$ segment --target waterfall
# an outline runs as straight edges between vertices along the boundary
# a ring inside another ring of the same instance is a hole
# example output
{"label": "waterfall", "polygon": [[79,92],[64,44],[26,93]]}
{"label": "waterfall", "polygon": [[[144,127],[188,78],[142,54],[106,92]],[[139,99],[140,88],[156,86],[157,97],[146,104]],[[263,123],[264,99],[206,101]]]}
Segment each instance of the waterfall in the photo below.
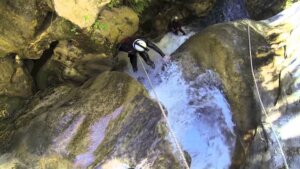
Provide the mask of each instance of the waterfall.
{"label": "waterfall", "polygon": [[245,0],[225,0],[223,1],[217,1],[216,4],[215,8],[211,11],[207,18],[205,19],[208,24],[212,24],[225,22],[232,21],[245,18],[249,18],[249,15],[246,8],[245,4]]}
{"label": "waterfall", "polygon": [[[225,169],[230,167],[231,163],[231,159],[235,143],[235,135],[233,130],[234,126],[232,120],[230,108],[221,90],[213,85],[194,85],[207,78],[211,78],[212,71],[208,70],[203,74],[199,73],[199,77],[194,81],[188,81],[183,78],[181,65],[176,61],[171,62],[165,69],[161,69],[163,60],[156,53],[150,52],[151,58],[156,64],[155,71],[146,65],[146,68],[154,85],[154,89],[158,96],[159,100],[168,111],[168,121],[170,122],[172,130],[174,130],[176,136],[183,149],[188,152],[192,160],[191,165],[191,169],[201,169],[210,168]],[[176,36],[170,33],[166,34],[163,38],[157,45],[167,54],[170,54],[195,33],[191,32],[184,36]],[[139,69],[138,73],[133,73],[130,64],[128,64],[127,73],[135,78],[145,85],[149,92],[151,97],[155,99],[153,91],[148,82],[141,66],[142,65],[138,65]],[[169,140],[173,142],[172,138],[169,135]],[[175,144],[173,149],[176,151]]]}

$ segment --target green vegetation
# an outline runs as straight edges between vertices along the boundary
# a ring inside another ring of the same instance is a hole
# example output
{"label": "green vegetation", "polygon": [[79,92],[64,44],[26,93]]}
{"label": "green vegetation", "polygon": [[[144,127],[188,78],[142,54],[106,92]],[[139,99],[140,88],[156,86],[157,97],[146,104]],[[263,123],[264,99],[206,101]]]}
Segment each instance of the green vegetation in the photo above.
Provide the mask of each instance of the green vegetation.
{"label": "green vegetation", "polygon": [[86,23],[89,19],[89,16],[85,15],[84,18],[84,19]]}
{"label": "green vegetation", "polygon": [[151,1],[152,0],[125,0],[125,3],[123,0],[123,4],[120,0],[113,0],[108,4],[108,8],[109,7],[111,8],[116,7],[120,5],[126,5],[130,7],[136,12],[140,14],[148,7]]}
{"label": "green vegetation", "polygon": [[111,0],[111,1],[108,5],[109,8],[117,7],[121,4],[120,0]]}
{"label": "green vegetation", "polygon": [[290,7],[293,3],[299,2],[298,1],[300,0],[287,0],[286,3],[285,9],[286,8]]}
{"label": "green vegetation", "polygon": [[148,6],[150,2],[150,0],[130,0],[133,1],[132,5],[133,3],[132,7],[136,12],[141,13],[143,12],[146,7],[148,7]]}
{"label": "green vegetation", "polygon": [[[89,28],[88,27],[88,31],[97,30],[107,30],[108,28],[108,24],[101,22],[100,20],[96,20],[93,25]],[[73,34],[77,35],[81,34],[79,32],[80,28],[74,25],[70,30]],[[85,21],[86,22],[90,19],[89,16],[85,15],[87,16],[83,16],[85,17],[83,18]]]}
{"label": "green vegetation", "polygon": [[94,30],[107,30],[108,29],[108,25],[105,23],[100,22],[100,20],[96,20],[93,26],[92,26]]}
{"label": "green vegetation", "polygon": [[80,34],[78,33],[80,32],[78,32],[76,27],[72,27],[70,31],[76,35]]}

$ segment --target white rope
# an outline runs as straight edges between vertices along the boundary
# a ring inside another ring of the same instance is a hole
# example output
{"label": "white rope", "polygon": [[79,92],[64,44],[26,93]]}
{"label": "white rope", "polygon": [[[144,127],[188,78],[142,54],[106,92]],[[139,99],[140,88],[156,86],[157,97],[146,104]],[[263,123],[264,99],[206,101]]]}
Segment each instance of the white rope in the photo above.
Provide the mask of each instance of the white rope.
{"label": "white rope", "polygon": [[51,15],[50,30],[52,31],[52,26],[53,18],[54,10]]}
{"label": "white rope", "polygon": [[143,63],[143,62],[140,57],[138,57],[140,62],[141,62],[141,64],[146,75],[150,85],[152,89],[156,99],[160,108],[167,125],[167,127],[168,127],[172,137],[174,141],[177,148],[178,149],[184,164],[186,169],[190,169],[187,161],[184,155],[183,151],[180,146],[176,137],[167,118],[166,112],[164,110],[159,100],[157,93],[155,91],[154,87],[148,74]]}
{"label": "white rope", "polygon": [[278,135],[276,133],[272,123],[268,121],[269,117],[262,101],[258,86],[256,80],[253,65],[252,59],[251,44],[250,29],[248,24],[248,32],[249,48],[250,62],[251,66],[251,70],[255,85],[256,90],[258,95],[259,101],[262,108],[263,112],[266,117],[266,122],[271,126],[271,130],[273,133],[276,141],[279,147],[284,163],[286,169],[290,169],[289,168],[281,143],[280,143]]}

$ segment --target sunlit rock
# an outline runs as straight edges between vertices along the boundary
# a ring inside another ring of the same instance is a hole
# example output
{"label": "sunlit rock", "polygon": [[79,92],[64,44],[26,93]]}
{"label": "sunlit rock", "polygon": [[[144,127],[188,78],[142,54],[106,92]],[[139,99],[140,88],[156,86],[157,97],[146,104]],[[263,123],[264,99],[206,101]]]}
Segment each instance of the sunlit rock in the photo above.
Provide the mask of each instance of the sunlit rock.
{"label": "sunlit rock", "polygon": [[104,6],[110,2],[110,0],[103,0],[105,1],[99,0],[89,0],[91,1],[83,0],[54,0],[53,2],[55,11],[56,11],[58,15],[69,20],[70,21],[82,28],[90,27],[95,21],[100,11]]}
{"label": "sunlit rock", "polygon": [[[249,157],[247,161],[247,169],[253,169],[258,167],[265,168],[280,168],[285,167],[284,161],[284,157],[286,158],[288,167],[292,169],[299,168],[300,162],[299,163],[300,155],[299,151],[300,147],[299,116],[300,105],[299,98],[300,87],[299,84],[299,68],[300,64],[299,53],[299,46],[298,48],[300,34],[299,19],[300,3],[298,2],[290,8],[263,22],[272,26],[272,29],[265,34],[270,44],[272,44],[271,48],[276,54],[271,61],[266,64],[261,66],[256,72],[261,78],[257,78],[263,102],[269,116],[263,116],[262,120],[274,125],[265,124],[264,130],[260,126],[257,130],[257,134],[254,139],[249,153]],[[281,153],[280,146],[276,140],[274,133],[276,133],[283,150],[283,154]],[[272,126],[275,131],[271,132]]]}

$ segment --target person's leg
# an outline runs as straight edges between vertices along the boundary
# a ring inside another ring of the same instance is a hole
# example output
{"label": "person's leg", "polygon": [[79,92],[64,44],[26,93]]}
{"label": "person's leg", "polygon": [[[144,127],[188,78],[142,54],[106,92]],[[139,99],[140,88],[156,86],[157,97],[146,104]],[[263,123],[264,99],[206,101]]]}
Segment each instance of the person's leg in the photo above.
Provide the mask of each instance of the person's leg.
{"label": "person's leg", "polygon": [[180,26],[179,30],[183,35],[187,35],[186,34]]}
{"label": "person's leg", "polygon": [[146,63],[148,65],[154,69],[155,68],[155,64],[154,63],[150,58],[147,52],[139,52],[140,55]]}
{"label": "person's leg", "polygon": [[130,59],[131,64],[134,72],[136,72],[138,70],[137,65],[137,54],[135,53],[129,53],[128,56]]}
{"label": "person's leg", "polygon": [[176,35],[178,35],[178,30],[176,28],[173,33]]}

